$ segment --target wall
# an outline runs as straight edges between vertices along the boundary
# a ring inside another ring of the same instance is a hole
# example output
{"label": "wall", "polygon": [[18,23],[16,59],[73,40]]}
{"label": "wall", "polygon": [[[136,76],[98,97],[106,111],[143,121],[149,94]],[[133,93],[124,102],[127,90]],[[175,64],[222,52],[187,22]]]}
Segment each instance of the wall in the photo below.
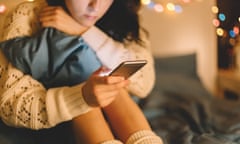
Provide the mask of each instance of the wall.
{"label": "wall", "polygon": [[143,24],[144,27],[147,28],[150,34],[150,39],[152,43],[152,48],[153,54],[157,57],[162,56],[179,55],[196,52],[197,53],[198,69],[198,73],[206,87],[211,92],[215,92],[215,80],[217,69],[217,51],[215,29],[212,24],[213,17],[215,17],[211,10],[211,6],[215,5],[215,0],[203,0],[200,2],[194,2],[187,4],[183,5],[183,12],[179,14],[173,13],[168,12],[158,13],[146,7],[141,11]]}

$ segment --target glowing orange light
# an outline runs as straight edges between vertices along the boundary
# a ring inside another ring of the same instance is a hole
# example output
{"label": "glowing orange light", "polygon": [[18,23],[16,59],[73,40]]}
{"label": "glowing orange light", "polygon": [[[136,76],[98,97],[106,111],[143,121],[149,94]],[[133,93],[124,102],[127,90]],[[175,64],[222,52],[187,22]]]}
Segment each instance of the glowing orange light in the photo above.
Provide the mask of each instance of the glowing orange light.
{"label": "glowing orange light", "polygon": [[190,0],[181,0],[185,3],[188,3],[192,1]]}
{"label": "glowing orange light", "polygon": [[6,10],[6,6],[4,4],[0,4],[0,14],[5,12]]}
{"label": "glowing orange light", "polygon": [[239,27],[235,26],[234,26],[233,30],[236,35],[240,34],[239,33]]}
{"label": "glowing orange light", "polygon": [[236,43],[236,40],[234,38],[230,38],[229,41],[229,42],[233,47]]}

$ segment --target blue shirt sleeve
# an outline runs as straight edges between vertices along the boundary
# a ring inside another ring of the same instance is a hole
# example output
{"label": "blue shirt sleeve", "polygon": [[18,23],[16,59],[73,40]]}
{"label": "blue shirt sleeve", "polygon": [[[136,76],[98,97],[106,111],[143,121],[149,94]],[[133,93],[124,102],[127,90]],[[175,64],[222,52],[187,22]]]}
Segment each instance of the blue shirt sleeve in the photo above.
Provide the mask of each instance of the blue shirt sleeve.
{"label": "blue shirt sleeve", "polygon": [[88,78],[92,72],[93,72],[101,66],[101,62],[97,57],[95,53],[84,41],[81,37],[75,36],[71,36],[63,33],[55,29],[51,28],[45,28],[40,34],[30,37],[19,37],[5,41],[0,43],[0,47],[10,62],[17,68],[24,72],[24,73],[32,75],[32,77],[38,80],[43,83],[47,87],[53,87],[67,85],[73,85],[82,82]]}

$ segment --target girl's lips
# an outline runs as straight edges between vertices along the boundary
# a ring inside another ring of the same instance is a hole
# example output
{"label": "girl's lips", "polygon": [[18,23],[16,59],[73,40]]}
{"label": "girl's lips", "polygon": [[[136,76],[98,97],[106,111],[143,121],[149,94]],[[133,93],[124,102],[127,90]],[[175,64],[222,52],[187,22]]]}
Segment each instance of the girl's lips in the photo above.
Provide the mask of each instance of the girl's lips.
{"label": "girl's lips", "polygon": [[92,20],[98,19],[97,18],[97,16],[85,15],[84,15],[87,19]]}

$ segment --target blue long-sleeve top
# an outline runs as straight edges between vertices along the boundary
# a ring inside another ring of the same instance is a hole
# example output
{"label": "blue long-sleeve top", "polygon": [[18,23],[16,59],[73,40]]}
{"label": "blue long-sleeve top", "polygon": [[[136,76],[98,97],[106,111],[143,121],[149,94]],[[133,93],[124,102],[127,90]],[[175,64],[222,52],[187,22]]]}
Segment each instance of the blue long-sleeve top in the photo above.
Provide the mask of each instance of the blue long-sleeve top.
{"label": "blue long-sleeve top", "polygon": [[46,28],[41,31],[41,33],[31,37],[27,36],[14,38],[0,43],[0,47],[7,58],[15,67],[19,69],[26,74],[30,74],[34,78],[42,83],[46,88],[62,86],[69,86],[74,85],[80,83],[84,81],[96,70],[102,65],[100,61],[97,57],[95,52],[84,42],[83,38],[76,36],[71,36],[63,33],[53,28]]}

